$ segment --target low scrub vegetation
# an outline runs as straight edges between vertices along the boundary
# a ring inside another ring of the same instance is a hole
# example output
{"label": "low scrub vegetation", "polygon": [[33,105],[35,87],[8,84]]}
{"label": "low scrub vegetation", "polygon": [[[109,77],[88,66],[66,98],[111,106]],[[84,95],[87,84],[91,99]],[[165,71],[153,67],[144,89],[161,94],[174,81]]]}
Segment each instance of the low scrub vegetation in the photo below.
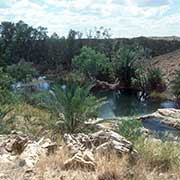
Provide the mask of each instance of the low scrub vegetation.
{"label": "low scrub vegetation", "polygon": [[118,126],[117,132],[128,139],[128,140],[133,141],[138,140],[138,138],[140,138],[142,134],[140,133],[140,129],[142,126],[142,125],[141,121],[139,121],[134,118],[128,118],[126,119],[121,119],[121,121]]}
{"label": "low scrub vegetation", "polygon": [[5,72],[3,68],[0,68],[0,104],[12,103],[14,101],[14,97],[15,97],[13,92],[12,89],[13,78],[7,73]]}
{"label": "low scrub vegetation", "polygon": [[9,117],[6,117],[12,109],[9,107],[5,106],[1,106],[0,109],[0,133],[10,133],[11,131],[14,127],[14,118],[13,116]]}
{"label": "low scrub vegetation", "polygon": [[59,121],[55,123],[57,127],[61,133],[68,132],[80,132],[84,130],[85,126],[84,122],[89,120],[91,118],[97,117],[98,110],[101,106],[103,102],[103,99],[97,99],[95,96],[91,95],[90,91],[92,87],[91,85],[86,85],[80,86],[73,82],[69,82],[64,88],[62,87],[54,86],[51,90],[44,93],[40,97],[40,104],[58,117],[59,117]]}
{"label": "low scrub vegetation", "polygon": [[172,83],[173,85],[173,92],[178,99],[180,98],[180,71],[176,71],[175,79],[174,79]]}
{"label": "low scrub vegetation", "polygon": [[81,49],[80,54],[81,55],[77,56],[73,59],[73,63],[75,67],[76,68],[82,72],[87,76],[90,78],[94,78],[102,80],[110,80],[113,76],[112,62],[111,64],[109,60],[105,55],[105,54],[98,52],[91,48],[86,46]]}
{"label": "low scrub vegetation", "polygon": [[38,71],[34,68],[32,63],[23,61],[21,61],[17,64],[14,64],[7,67],[7,73],[11,75],[11,76],[16,82],[20,82],[24,83],[31,82],[32,79],[38,76]]}
{"label": "low scrub vegetation", "polygon": [[146,179],[160,180],[179,179],[180,177],[178,162],[179,161],[178,157],[179,153],[179,146],[172,144],[163,144],[161,145],[156,143],[150,142],[139,141],[136,147],[138,151],[138,158],[133,159],[133,158],[126,155],[120,158],[116,153],[110,152],[102,155],[97,153],[95,158],[97,169],[95,172],[91,172],[78,170],[71,170],[65,171],[63,168],[63,164],[69,157],[68,152],[66,148],[62,148],[58,153],[45,159],[40,160],[37,169],[38,175],[45,180],[52,177],[55,179],[62,177],[66,180],[76,179],[83,180],[85,179],[90,180],[128,180],[133,179],[137,180]]}
{"label": "low scrub vegetation", "polygon": [[152,170],[153,169],[155,169],[159,171],[170,171],[174,169],[178,169],[180,166],[180,150],[179,152],[180,145],[173,142],[159,142],[148,140],[145,141],[141,139],[135,143],[135,147],[139,153],[141,159],[143,159],[146,163],[146,167],[148,167]]}

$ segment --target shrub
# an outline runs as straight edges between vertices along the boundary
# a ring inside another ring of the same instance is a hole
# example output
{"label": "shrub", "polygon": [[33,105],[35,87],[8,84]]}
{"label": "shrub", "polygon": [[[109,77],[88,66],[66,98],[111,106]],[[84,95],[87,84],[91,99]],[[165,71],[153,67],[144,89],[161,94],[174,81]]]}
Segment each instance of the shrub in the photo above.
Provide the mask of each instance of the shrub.
{"label": "shrub", "polygon": [[12,78],[8,73],[4,72],[2,68],[0,68],[0,104],[11,103],[13,101],[14,95],[12,91],[13,78],[12,80]]}
{"label": "shrub", "polygon": [[99,99],[99,100],[94,96],[90,94],[90,90],[92,86],[86,85],[80,86],[73,82],[71,82],[67,84],[65,89],[61,88],[62,87],[55,86],[49,91],[45,93],[43,93],[41,97],[39,97],[41,104],[55,114],[60,118],[60,121],[55,124],[56,128],[60,129],[63,132],[80,132],[85,129],[84,128],[84,122],[88,120],[90,118],[97,116],[98,108],[102,105],[103,101],[103,99]]}
{"label": "shrub", "polygon": [[147,75],[147,89],[151,91],[154,91],[152,90],[159,92],[160,92],[164,91],[166,87],[165,88],[165,83],[163,81],[163,75],[160,69],[158,68],[150,68],[149,70],[148,68]]}
{"label": "shrub", "polygon": [[125,88],[130,88],[132,85],[132,78],[134,78],[136,77],[136,73],[135,73],[138,68],[139,68],[139,64],[136,62],[144,57],[144,49],[138,46],[132,45],[134,46],[122,46],[115,54],[113,58],[113,62],[114,68],[116,72],[116,74]]}
{"label": "shrub", "polygon": [[146,91],[147,81],[147,75],[146,71],[142,66],[141,68],[139,67],[140,68],[136,69],[135,73],[135,77],[132,77],[132,83],[133,87],[138,87],[139,89],[137,90],[140,90],[144,92]]}
{"label": "shrub", "polygon": [[166,94],[161,92],[161,93],[156,91],[152,91],[149,95],[148,98],[152,100],[160,101],[167,100],[167,98]]}
{"label": "shrub", "polygon": [[88,76],[102,80],[107,80],[112,77],[113,72],[111,63],[109,62],[107,57],[103,54],[99,52],[97,52],[93,49],[85,46],[85,47],[82,48],[79,56],[76,56],[73,60],[73,65],[82,72],[84,73]]}
{"label": "shrub", "polygon": [[29,82],[35,77],[39,74],[38,73],[36,69],[34,68],[32,63],[28,62],[20,61],[18,64],[14,64],[7,67],[7,71],[15,80],[17,82],[19,81],[24,83]]}
{"label": "shrub", "polygon": [[133,118],[128,118],[126,119],[122,119],[120,123],[119,122],[118,130],[117,130],[119,134],[127,138],[128,140],[133,141],[137,140],[141,135],[140,131],[139,130],[140,127],[142,127],[142,125],[141,121],[139,121]]}
{"label": "shrub", "polygon": [[13,117],[6,119],[5,118],[6,116],[12,109],[6,106],[1,106],[0,109],[0,133],[10,133],[10,132],[13,128],[12,129],[13,125]]}
{"label": "shrub", "polygon": [[178,99],[180,96],[180,70],[179,70],[175,72],[177,73],[176,74],[174,80],[172,82],[172,86],[173,92]]}
{"label": "shrub", "polygon": [[179,148],[180,148],[179,144],[176,144],[172,142],[168,142],[160,143],[154,142],[150,140],[148,141],[140,140],[135,143],[135,147],[139,153],[141,159],[143,159],[147,164],[150,168],[155,169],[159,168],[159,170],[164,170],[166,171],[180,166],[180,161],[179,156],[180,158],[180,153]]}
{"label": "shrub", "polygon": [[142,91],[151,92],[149,93],[154,92],[159,93],[163,92],[166,88],[165,82],[163,80],[163,75],[160,69],[158,68],[153,68],[153,67],[146,69],[142,67],[137,69],[136,70],[135,74],[136,74],[134,78],[132,78],[132,83],[134,87],[139,87]]}

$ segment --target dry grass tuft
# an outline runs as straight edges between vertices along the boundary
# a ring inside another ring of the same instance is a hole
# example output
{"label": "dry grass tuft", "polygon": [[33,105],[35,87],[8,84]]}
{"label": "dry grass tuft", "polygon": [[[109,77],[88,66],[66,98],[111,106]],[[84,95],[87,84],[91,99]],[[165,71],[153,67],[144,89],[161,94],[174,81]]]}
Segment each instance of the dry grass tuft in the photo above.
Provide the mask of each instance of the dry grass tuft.
{"label": "dry grass tuft", "polygon": [[[111,152],[104,154],[95,154],[96,166],[96,171],[84,171],[79,169],[73,170],[65,170],[63,167],[64,163],[70,156],[65,146],[54,155],[48,157],[40,161],[37,167],[37,172],[39,180],[52,180],[50,179],[57,180],[180,180],[180,173],[178,164],[173,164],[175,162],[174,156],[177,152],[177,148],[176,145],[170,148],[171,152],[167,152],[170,145],[166,144],[163,146],[148,142],[148,144],[138,144],[142,148],[138,157],[133,159],[127,155],[121,157],[115,153]],[[166,158],[173,165],[165,171],[162,168],[163,163],[166,162]],[[175,156],[176,160],[179,157]],[[160,149],[165,148],[165,150]],[[172,148],[174,150],[172,153]],[[166,148],[164,146],[168,146]]]}
{"label": "dry grass tuft", "polygon": [[97,167],[97,171],[96,171],[98,178],[98,180],[111,180],[109,179],[116,180],[125,179],[125,177],[129,177],[130,175],[128,170],[128,166],[129,158],[128,156],[124,156],[120,158],[115,152],[111,152],[113,153],[102,154],[98,154],[96,155]]}
{"label": "dry grass tuft", "polygon": [[157,171],[162,172],[170,171],[173,169],[179,168],[180,166],[180,144],[177,144],[172,142],[168,142],[160,143],[149,141],[140,141],[136,144],[136,148],[138,151],[140,156],[140,160],[144,162],[145,163],[145,167],[147,167],[151,170],[152,170],[156,169]]}

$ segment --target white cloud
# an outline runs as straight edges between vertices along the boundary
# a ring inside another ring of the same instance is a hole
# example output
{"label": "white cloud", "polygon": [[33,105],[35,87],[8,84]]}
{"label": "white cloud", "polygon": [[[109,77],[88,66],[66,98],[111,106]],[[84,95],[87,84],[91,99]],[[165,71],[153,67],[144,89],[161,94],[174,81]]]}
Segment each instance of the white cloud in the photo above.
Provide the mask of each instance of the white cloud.
{"label": "white cloud", "polygon": [[48,27],[49,32],[52,33],[56,31],[59,35],[66,35],[70,28],[79,30],[84,31],[87,29],[92,29],[96,26],[103,26],[112,29],[113,36],[121,36],[128,37],[144,35],[152,36],[153,35],[176,35],[175,33],[180,34],[176,29],[180,26],[180,13],[175,13],[171,15],[167,15],[168,11],[173,7],[171,3],[173,0],[153,0],[84,0],[44,0],[44,2],[39,1],[38,3],[32,0],[5,0],[7,7],[2,7],[0,2],[0,21],[8,20],[16,22],[19,20],[22,20],[27,23],[36,27],[42,25],[40,26]]}

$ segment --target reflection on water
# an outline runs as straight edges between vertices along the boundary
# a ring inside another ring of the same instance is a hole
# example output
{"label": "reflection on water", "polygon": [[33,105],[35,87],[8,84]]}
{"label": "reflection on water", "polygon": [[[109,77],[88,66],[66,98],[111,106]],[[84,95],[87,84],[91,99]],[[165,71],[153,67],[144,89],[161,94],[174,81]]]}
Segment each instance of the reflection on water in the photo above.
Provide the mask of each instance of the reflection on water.
{"label": "reflection on water", "polygon": [[[127,116],[137,116],[145,114],[153,113],[154,112],[159,108],[178,108],[178,107],[177,103],[167,100],[169,101],[160,102],[144,101],[140,101],[139,94],[137,93],[132,93],[118,92],[112,91],[110,92],[104,92],[98,93],[97,97],[107,97],[107,101],[100,109],[100,114],[99,116],[105,119],[118,117]],[[177,131],[177,130],[173,128],[163,124],[161,124],[159,119],[148,119],[143,122],[144,127],[152,130],[159,133],[160,136],[167,131],[168,132],[178,136],[180,135]]]}
{"label": "reflection on water", "polygon": [[152,113],[153,112],[157,110],[159,108],[164,108],[177,107],[177,105],[175,102],[171,101],[160,102],[146,101],[140,101],[139,94],[140,93],[133,93],[119,92],[111,91],[109,92],[104,92],[98,93],[97,97],[107,97],[107,102],[101,107],[100,112],[100,117],[105,118],[109,118],[123,116],[134,116]]}
{"label": "reflection on water", "polygon": [[[154,112],[159,108],[178,108],[178,106],[176,102],[170,101],[159,102],[147,101],[142,98],[140,98],[140,93],[133,92],[129,93],[130,92],[116,91],[106,91],[95,93],[98,98],[102,97],[106,97],[107,99],[106,103],[100,108],[100,112],[99,116],[105,119],[118,117],[127,116],[137,116]],[[173,128],[169,127],[166,125],[161,124],[159,120],[157,119],[148,119],[143,122],[144,127],[150,129],[159,133],[163,133],[167,131],[176,135],[178,134],[179,136],[179,132]],[[39,89],[47,89],[51,88],[49,83],[45,81],[45,77],[39,77],[38,81],[41,81],[38,83],[33,84],[33,87]],[[21,85],[22,84],[16,84],[19,86],[15,86],[17,90],[21,86]],[[59,86],[64,89],[67,87],[64,85]]]}

